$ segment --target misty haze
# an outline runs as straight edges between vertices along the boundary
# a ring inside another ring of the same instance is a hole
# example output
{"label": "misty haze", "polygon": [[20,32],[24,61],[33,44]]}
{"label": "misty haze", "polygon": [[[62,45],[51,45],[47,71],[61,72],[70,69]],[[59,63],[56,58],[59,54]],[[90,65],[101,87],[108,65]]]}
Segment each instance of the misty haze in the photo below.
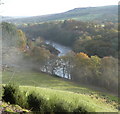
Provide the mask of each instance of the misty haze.
{"label": "misty haze", "polygon": [[[71,0],[68,5],[65,1],[65,4],[61,10],[55,1],[53,7],[57,7],[55,12],[52,8],[49,12],[47,8],[41,11],[45,3],[41,1],[41,9],[36,10],[38,7],[39,2],[36,0],[36,3],[33,2],[33,11],[31,11],[30,7],[32,3],[25,4],[29,1],[23,2],[23,8],[19,12],[19,8],[22,3],[22,1],[17,4],[15,0],[11,0],[12,4],[7,1],[5,5],[1,3],[5,1],[0,0],[2,8],[8,6],[11,10],[5,10],[2,17],[2,22],[0,23],[1,33],[1,60],[0,67],[1,74],[0,76],[1,88],[0,113],[33,113],[46,114],[47,112],[52,114],[56,114],[59,112],[63,113],[67,113],[71,112],[76,114],[76,113],[103,112],[117,112],[120,110],[119,103],[119,93],[118,88],[119,82],[118,78],[119,46],[119,42],[118,37],[119,31],[118,29],[119,25],[118,21],[119,11],[119,5],[116,5],[116,1],[110,0],[109,4],[105,3],[99,0],[92,5],[88,1],[84,2],[80,0],[75,3]],[[19,6],[14,13],[13,5]],[[54,2],[51,1],[49,4],[50,5]],[[46,7],[51,8],[50,6],[46,5]],[[58,4],[63,4],[62,1]],[[26,4],[26,10],[24,9]],[[81,6],[79,5],[81,2]],[[28,14],[24,15],[28,12]]]}

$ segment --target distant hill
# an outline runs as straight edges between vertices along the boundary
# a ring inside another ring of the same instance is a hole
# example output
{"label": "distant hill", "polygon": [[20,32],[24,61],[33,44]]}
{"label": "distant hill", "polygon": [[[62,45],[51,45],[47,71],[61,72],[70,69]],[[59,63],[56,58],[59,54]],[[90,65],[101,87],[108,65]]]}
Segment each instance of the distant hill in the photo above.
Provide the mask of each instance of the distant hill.
{"label": "distant hill", "polygon": [[[110,22],[108,21],[113,22],[117,22],[118,20],[118,6],[116,5],[112,5],[110,6],[93,7],[79,8],[77,8],[73,9],[63,13],[53,14],[49,15],[37,16],[22,18],[20,18],[5,20],[6,21],[18,23],[34,23],[45,22],[50,21],[61,20],[72,19],[84,21],[90,21],[103,22],[107,22],[105,21]],[[3,20],[4,22],[4,19]]]}
{"label": "distant hill", "polygon": [[5,21],[5,20],[14,19],[13,17],[6,16],[2,16],[2,20]]}

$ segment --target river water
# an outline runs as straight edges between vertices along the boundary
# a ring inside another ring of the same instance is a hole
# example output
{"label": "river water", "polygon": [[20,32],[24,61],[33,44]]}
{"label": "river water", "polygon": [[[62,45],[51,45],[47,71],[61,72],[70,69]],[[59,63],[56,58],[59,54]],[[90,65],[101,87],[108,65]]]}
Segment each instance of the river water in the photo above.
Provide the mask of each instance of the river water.
{"label": "river water", "polygon": [[51,45],[59,51],[61,52],[57,55],[59,56],[63,56],[69,52],[73,50],[69,47],[65,46],[64,46],[55,42],[51,41],[46,41],[45,40],[46,44],[50,44]]}

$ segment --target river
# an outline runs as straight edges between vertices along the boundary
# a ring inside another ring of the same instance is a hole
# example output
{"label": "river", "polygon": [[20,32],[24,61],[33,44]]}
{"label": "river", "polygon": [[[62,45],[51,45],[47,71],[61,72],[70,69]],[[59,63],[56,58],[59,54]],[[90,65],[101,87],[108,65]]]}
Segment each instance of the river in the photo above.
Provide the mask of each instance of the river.
{"label": "river", "polygon": [[51,45],[59,51],[61,52],[57,55],[59,56],[63,56],[69,52],[73,50],[69,47],[65,46],[64,46],[55,42],[51,41],[47,41],[49,40],[45,41],[47,43],[45,44],[50,44]]}

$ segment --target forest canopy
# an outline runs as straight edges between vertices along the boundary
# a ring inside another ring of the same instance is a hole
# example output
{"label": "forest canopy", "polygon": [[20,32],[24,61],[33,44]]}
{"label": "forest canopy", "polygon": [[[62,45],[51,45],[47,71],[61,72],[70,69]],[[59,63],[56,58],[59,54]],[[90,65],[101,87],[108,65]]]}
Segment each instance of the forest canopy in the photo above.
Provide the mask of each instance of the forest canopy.
{"label": "forest canopy", "polygon": [[58,21],[46,23],[36,24],[29,24],[26,26],[19,27],[26,33],[26,34],[28,38],[33,39],[31,38],[36,38],[40,36],[47,40],[49,40],[57,42],[66,46],[72,47],[73,50],[78,53],[81,52],[83,52],[89,55],[90,56],[96,55],[100,57],[109,56],[118,57],[118,32],[117,27],[118,27],[117,23],[108,22],[99,24],[97,23],[88,22],[84,22],[72,20],[66,20],[64,21]]}

